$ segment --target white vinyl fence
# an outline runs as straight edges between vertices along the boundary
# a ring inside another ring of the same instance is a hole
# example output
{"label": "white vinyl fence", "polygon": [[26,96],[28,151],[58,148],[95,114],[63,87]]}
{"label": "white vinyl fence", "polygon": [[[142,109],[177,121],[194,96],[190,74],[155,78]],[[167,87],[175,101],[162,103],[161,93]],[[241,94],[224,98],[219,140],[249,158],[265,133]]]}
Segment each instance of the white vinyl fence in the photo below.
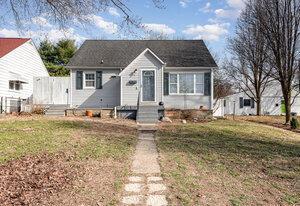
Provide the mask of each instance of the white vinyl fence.
{"label": "white vinyl fence", "polygon": [[60,104],[70,104],[70,77],[35,77],[33,83],[33,104],[38,105]]}

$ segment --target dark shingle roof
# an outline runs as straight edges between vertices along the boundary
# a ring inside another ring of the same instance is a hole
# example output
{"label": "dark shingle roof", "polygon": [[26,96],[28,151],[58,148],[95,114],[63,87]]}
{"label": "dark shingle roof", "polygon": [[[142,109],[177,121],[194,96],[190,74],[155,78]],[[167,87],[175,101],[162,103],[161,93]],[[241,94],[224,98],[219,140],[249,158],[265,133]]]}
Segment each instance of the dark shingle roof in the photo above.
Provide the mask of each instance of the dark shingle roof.
{"label": "dark shingle roof", "polygon": [[[159,58],[167,64],[167,67],[217,67],[216,63],[202,40],[86,40],[80,48],[71,59],[67,66],[72,67],[118,67],[123,68],[127,66],[141,53],[147,48],[154,52]],[[101,63],[102,59],[104,63]]]}

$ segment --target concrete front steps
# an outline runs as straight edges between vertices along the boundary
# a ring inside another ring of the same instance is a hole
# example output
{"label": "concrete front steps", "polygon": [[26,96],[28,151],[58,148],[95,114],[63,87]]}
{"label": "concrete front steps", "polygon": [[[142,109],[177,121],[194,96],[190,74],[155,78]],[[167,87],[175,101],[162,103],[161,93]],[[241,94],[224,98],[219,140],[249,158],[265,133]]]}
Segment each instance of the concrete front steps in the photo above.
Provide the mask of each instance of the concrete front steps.
{"label": "concrete front steps", "polygon": [[67,108],[68,110],[69,106],[70,105],[49,105],[49,108],[45,111],[45,115],[48,116],[65,116],[65,112]]}
{"label": "concrete front steps", "polygon": [[142,124],[156,124],[158,121],[158,108],[160,107],[156,106],[140,105],[138,110],[137,113],[137,123]]}

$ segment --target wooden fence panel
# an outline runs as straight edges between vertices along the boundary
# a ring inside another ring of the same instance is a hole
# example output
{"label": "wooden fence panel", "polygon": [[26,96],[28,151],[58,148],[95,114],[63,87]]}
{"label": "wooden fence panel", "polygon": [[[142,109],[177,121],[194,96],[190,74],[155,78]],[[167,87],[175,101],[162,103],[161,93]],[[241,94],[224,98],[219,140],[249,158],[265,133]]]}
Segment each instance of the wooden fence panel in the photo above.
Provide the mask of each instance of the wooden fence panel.
{"label": "wooden fence panel", "polygon": [[35,77],[33,83],[33,104],[49,105],[50,104],[70,104],[70,77]]}

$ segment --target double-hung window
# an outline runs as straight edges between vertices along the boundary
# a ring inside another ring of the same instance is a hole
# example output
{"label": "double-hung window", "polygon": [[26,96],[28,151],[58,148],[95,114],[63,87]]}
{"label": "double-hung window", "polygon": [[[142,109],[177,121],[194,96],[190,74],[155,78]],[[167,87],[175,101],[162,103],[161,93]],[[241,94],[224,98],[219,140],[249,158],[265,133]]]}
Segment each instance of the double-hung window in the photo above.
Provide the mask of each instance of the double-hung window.
{"label": "double-hung window", "polygon": [[197,74],[195,74],[195,89],[197,94],[204,94],[204,75],[203,73],[199,74],[201,73]]}
{"label": "double-hung window", "polygon": [[95,88],[95,73],[89,72],[91,73],[86,72],[85,75],[85,87],[88,88]]}
{"label": "double-hung window", "polygon": [[169,76],[169,88],[170,94],[200,94],[200,95],[204,94],[204,73],[170,73]]}
{"label": "double-hung window", "polygon": [[178,81],[177,74],[170,74],[169,78],[170,82],[169,80],[170,84],[170,93],[177,93],[178,91]]}

